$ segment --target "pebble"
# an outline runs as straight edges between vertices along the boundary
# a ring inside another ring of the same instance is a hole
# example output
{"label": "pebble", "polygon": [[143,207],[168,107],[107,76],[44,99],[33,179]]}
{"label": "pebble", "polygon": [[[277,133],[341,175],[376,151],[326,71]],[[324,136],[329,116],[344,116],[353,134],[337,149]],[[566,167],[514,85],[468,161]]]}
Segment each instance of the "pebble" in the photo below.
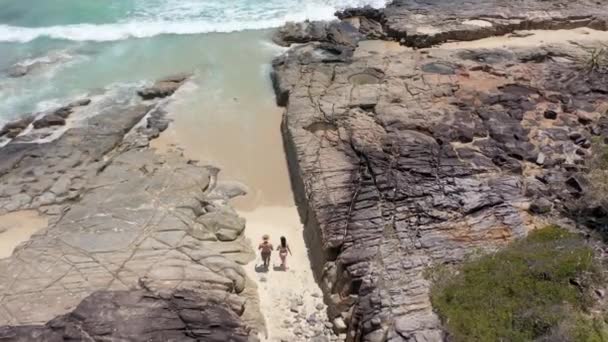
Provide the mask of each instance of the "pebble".
{"label": "pebble", "polygon": [[316,305],[316,309],[319,310],[319,311],[324,309],[324,305],[320,303]]}
{"label": "pebble", "polygon": [[306,319],[309,324],[313,324],[317,322],[317,320],[316,313],[311,314],[307,319]]}

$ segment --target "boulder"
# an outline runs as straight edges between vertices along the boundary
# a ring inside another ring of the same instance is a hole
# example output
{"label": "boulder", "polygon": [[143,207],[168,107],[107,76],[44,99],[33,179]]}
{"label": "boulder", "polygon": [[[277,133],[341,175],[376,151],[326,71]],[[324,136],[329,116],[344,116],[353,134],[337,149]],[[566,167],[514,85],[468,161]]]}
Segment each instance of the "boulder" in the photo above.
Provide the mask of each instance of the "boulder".
{"label": "boulder", "polygon": [[327,23],[320,21],[310,21],[306,21],[297,23],[291,22],[287,23],[277,31],[273,37],[273,41],[277,44],[283,46],[289,46],[295,43],[305,43],[313,41],[325,41],[327,34]]}
{"label": "boulder", "polygon": [[42,118],[35,121],[34,120],[33,126],[35,129],[39,129],[46,128],[52,126],[60,126],[65,125],[66,122],[64,118],[60,116],[53,113],[54,114],[48,114],[43,117]]}
{"label": "boulder", "polygon": [[207,229],[215,234],[218,240],[223,241],[232,241],[237,239],[245,228],[245,219],[244,219],[233,213],[225,211],[218,211],[216,212],[211,212],[201,216],[196,221],[204,225]]}
{"label": "boulder", "polygon": [[552,209],[553,205],[548,199],[544,198],[540,198],[535,200],[530,204],[530,212],[534,213],[535,214],[545,214],[549,213]]}
{"label": "boulder", "polygon": [[14,138],[29,126],[29,125],[35,118],[31,115],[27,115],[22,118],[8,123],[4,125],[0,131],[0,137],[5,136],[10,138]]}
{"label": "boulder", "polygon": [[163,98],[171,95],[192,75],[188,74],[177,74],[159,80],[149,87],[142,89],[137,92],[139,96],[145,100],[148,100],[158,98]]}

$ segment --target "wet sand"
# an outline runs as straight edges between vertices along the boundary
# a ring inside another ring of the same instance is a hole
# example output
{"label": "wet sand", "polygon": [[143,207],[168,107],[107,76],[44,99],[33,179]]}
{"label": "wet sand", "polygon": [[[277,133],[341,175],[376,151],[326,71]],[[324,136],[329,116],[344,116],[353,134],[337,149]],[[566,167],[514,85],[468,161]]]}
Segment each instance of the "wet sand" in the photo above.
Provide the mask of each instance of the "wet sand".
{"label": "wet sand", "polygon": [[47,227],[48,221],[46,217],[40,215],[37,211],[31,210],[22,210],[3,215],[0,215],[0,259],[10,257],[15,249],[19,244],[28,240],[33,234],[42,229]]}

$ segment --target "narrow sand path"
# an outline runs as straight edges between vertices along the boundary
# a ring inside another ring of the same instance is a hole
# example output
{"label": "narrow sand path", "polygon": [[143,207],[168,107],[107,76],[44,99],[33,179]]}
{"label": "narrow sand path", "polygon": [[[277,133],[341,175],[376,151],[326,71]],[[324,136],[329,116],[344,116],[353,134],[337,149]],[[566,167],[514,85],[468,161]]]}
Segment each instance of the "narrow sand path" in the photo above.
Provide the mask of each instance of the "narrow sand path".
{"label": "narrow sand path", "polygon": [[[259,254],[255,261],[245,266],[251,280],[256,284],[266,328],[259,338],[263,341],[311,341],[320,342],[333,340],[320,290],[314,279],[304,240],[303,229],[293,198],[280,130],[282,110],[276,106],[268,74],[271,60],[276,51],[263,47],[258,51],[250,51],[253,55],[244,60],[232,60],[242,54],[231,54],[214,69],[222,72],[201,72],[175,94],[167,110],[174,123],[157,139],[150,144],[160,152],[177,148],[181,149],[187,157],[221,167],[221,179],[241,181],[251,189],[247,197],[234,199],[233,205],[247,221],[245,234],[250,240],[254,251],[263,234],[270,234],[273,243],[277,245],[281,236],[286,236],[294,255],[287,257],[290,269],[286,272],[271,267],[268,273],[256,272],[256,265],[262,264]],[[275,251],[271,261],[279,267],[279,257]]]}
{"label": "narrow sand path", "polygon": [[264,234],[270,235],[271,241],[275,247],[279,244],[281,236],[285,236],[294,255],[287,256],[288,270],[284,272],[280,267],[280,259],[277,251],[273,252],[271,259],[271,265],[267,273],[263,270],[261,258],[258,253],[256,260],[246,266],[247,275],[258,284],[258,291],[260,299],[260,308],[265,317],[266,323],[266,336],[260,336],[263,341],[324,341],[333,340],[330,327],[327,323],[326,309],[321,296],[321,291],[314,279],[303,236],[303,229],[295,206],[285,207],[260,207],[252,211],[239,213],[248,220],[245,234],[250,240],[253,248],[256,248]]}

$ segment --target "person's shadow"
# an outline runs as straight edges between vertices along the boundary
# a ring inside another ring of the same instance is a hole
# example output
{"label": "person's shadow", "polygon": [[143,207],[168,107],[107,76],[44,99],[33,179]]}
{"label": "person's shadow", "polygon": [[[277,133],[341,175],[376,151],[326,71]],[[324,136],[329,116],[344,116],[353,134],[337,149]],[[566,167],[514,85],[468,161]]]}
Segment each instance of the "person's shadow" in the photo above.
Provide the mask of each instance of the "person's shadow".
{"label": "person's shadow", "polygon": [[284,272],[287,270],[285,269],[281,266],[273,266],[273,271],[279,271]]}
{"label": "person's shadow", "polygon": [[255,266],[255,272],[258,273],[267,273],[269,270],[270,269],[262,264]]}

